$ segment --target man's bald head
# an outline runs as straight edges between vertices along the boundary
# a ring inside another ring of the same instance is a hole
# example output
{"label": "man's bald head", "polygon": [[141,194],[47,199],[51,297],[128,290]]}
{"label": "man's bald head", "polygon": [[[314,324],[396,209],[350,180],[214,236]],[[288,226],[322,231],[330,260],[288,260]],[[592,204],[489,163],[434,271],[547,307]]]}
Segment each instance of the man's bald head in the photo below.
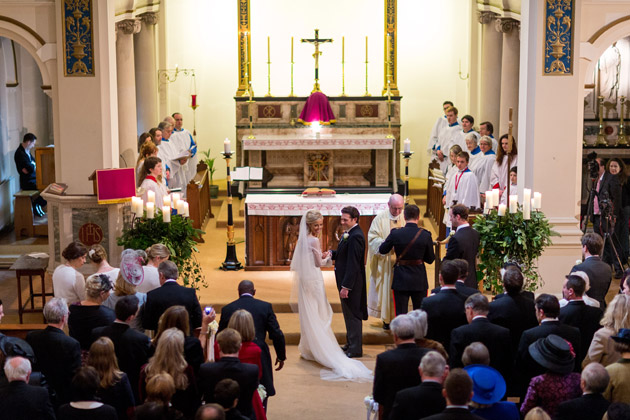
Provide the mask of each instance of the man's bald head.
{"label": "man's bald head", "polygon": [[404,199],[402,195],[398,194],[392,194],[388,202],[388,205],[390,213],[393,217],[396,217],[400,215],[404,208]]}
{"label": "man's bald head", "polygon": [[167,122],[174,126],[175,126],[175,119],[173,117],[169,116],[168,116],[166,117],[165,117],[163,121]]}
{"label": "man's bald head", "polygon": [[244,280],[240,282],[238,286],[238,290],[239,296],[245,293],[247,293],[253,295],[255,294],[255,290],[253,282],[249,280]]}

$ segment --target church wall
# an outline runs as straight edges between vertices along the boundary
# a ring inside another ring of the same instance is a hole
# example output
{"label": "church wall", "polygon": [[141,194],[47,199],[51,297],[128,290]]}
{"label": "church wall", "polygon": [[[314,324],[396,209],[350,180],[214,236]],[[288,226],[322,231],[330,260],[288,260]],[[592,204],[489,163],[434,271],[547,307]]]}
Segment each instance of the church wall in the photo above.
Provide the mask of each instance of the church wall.
{"label": "church wall", "polygon": [[[322,45],[320,61],[320,82],[323,92],[329,95],[338,95],[342,92],[341,69],[341,37],[345,35],[345,90],[348,95],[363,95],[365,91],[365,36],[368,35],[368,92],[379,96],[383,87],[383,36],[384,4],[382,0],[320,1],[317,8],[296,7],[296,2],[288,0],[271,0],[251,3],[252,47],[252,83],[256,95],[267,94],[267,35],[271,38],[271,95],[286,96],[290,91],[290,37],[294,36],[294,91],[296,95],[307,95],[313,87],[313,47],[301,44],[300,38],[312,38],[314,28],[320,29],[320,37],[334,39],[334,43]],[[426,177],[427,156],[426,145],[434,121],[442,113],[441,104],[446,99],[453,100],[464,114],[469,112],[469,82],[458,78],[460,59],[464,75],[470,71],[471,3],[458,0],[446,0],[439,2],[398,2],[398,87],[402,96],[402,138],[410,137],[415,154],[410,164],[410,176]],[[166,42],[166,63],[160,58],[160,68],[192,68],[196,69],[198,98],[197,121],[198,142],[201,150],[211,147],[215,156],[221,151],[224,138],[235,140],[235,117],[233,97],[237,88],[237,3],[232,1],[210,2],[198,0],[163,1],[160,14],[165,13],[164,38],[158,35],[158,42]],[[161,102],[160,116],[180,110],[184,115],[184,125],[192,131],[192,111],[190,107],[191,79],[180,74],[177,81],[168,85],[167,110]],[[226,174],[222,164],[214,178],[222,178]]]}

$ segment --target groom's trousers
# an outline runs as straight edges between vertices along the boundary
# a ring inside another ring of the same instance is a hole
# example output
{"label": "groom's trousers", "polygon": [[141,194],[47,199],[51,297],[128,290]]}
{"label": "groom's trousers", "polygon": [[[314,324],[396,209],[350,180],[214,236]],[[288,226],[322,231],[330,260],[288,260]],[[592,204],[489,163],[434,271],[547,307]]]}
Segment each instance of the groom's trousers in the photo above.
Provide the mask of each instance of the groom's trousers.
{"label": "groom's trousers", "polygon": [[355,354],[362,354],[362,320],[354,314],[348,303],[348,299],[341,299],[341,305],[347,333],[346,335],[348,346],[347,352]]}

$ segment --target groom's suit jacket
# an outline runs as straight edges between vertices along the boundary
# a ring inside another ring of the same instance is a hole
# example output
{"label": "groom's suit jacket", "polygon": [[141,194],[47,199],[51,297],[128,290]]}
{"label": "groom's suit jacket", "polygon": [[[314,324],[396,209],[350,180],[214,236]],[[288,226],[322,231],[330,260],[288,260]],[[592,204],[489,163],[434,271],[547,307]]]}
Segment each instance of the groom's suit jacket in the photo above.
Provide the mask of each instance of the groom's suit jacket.
{"label": "groom's suit jacket", "polygon": [[357,223],[348,233],[348,237],[344,239],[343,236],[339,244],[337,250],[332,252],[332,259],[335,260],[335,275],[337,286],[340,291],[343,286],[350,290],[348,300],[348,305],[356,317],[364,320],[368,319],[367,308],[366,281],[365,263],[364,259],[366,246],[364,234],[359,225]]}

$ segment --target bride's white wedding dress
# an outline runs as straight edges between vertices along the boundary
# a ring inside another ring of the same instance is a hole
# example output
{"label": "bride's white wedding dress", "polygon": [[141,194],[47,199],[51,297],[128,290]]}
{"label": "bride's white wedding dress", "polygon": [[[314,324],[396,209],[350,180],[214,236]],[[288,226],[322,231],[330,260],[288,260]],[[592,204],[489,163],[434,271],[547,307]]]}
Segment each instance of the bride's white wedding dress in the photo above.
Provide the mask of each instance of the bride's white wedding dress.
{"label": "bride's white wedding dress", "polygon": [[319,239],[308,234],[304,216],[301,222],[298,242],[295,248],[291,266],[293,273],[293,287],[292,294],[293,298],[297,297],[301,336],[299,350],[303,358],[315,361],[332,370],[322,370],[320,374],[321,378],[327,380],[351,380],[361,382],[373,381],[372,372],[361,362],[347,357],[341,349],[331,328],[332,310],[326,296],[323,277],[320,267],[327,265],[330,261],[330,257],[323,259]]}

